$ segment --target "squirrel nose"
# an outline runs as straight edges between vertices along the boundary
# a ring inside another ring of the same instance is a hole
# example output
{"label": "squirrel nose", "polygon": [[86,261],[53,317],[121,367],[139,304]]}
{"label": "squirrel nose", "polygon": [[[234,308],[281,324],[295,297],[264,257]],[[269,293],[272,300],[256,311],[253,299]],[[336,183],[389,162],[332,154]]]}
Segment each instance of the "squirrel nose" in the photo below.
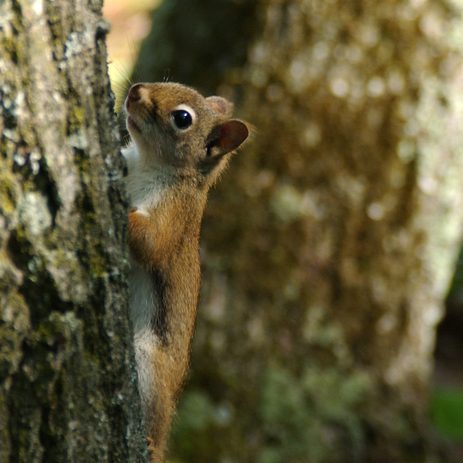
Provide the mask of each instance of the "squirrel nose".
{"label": "squirrel nose", "polygon": [[139,83],[138,84],[134,84],[129,90],[127,98],[129,103],[133,103],[138,101],[141,99],[141,95],[140,91],[144,86],[143,84]]}

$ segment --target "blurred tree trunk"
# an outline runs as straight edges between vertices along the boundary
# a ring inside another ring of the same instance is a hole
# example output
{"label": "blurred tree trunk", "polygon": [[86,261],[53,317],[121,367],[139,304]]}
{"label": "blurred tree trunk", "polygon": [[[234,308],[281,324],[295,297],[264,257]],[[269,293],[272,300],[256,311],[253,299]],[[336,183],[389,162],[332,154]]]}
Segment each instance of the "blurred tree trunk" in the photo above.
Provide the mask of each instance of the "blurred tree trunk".
{"label": "blurred tree trunk", "polygon": [[105,36],[109,26],[101,18],[101,1],[14,2],[8,0],[0,4],[0,383],[0,462],[145,462],[145,445],[137,391],[130,330],[127,316],[125,223],[126,205],[120,186],[123,166],[120,155],[106,64]]}
{"label": "blurred tree trunk", "polygon": [[[185,396],[174,442],[177,454],[189,463],[206,461],[275,462],[425,462],[439,458],[428,438],[426,415],[427,395],[436,327],[460,242],[463,218],[462,57],[463,43],[458,33],[462,17],[461,5],[451,1],[327,2],[322,0],[198,1],[165,0],[155,13],[153,31],[142,49],[134,80],[161,79],[167,75],[211,93],[217,91],[238,101],[241,115],[257,126],[256,140],[239,154],[210,201],[203,229],[204,281],[189,393]],[[211,442],[211,432],[221,436]]]}

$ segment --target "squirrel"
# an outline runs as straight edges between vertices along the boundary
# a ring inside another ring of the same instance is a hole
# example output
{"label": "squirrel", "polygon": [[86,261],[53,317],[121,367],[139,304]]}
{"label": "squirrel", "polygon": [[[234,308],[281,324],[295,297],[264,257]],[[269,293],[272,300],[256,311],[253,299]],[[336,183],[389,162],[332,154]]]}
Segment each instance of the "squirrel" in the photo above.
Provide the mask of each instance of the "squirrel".
{"label": "squirrel", "polygon": [[200,280],[199,239],[201,222],[209,190],[227,164],[232,153],[249,137],[248,123],[232,118],[233,104],[219,96],[204,97],[192,88],[176,83],[138,83],[131,87],[124,103],[127,128],[133,143],[123,150],[128,169],[126,184],[131,206],[128,218],[128,239],[130,254],[129,293],[129,310],[134,332],[134,342],[139,388],[146,423],[149,449],[152,461],[158,463],[164,461],[165,449],[177,398],[186,376],[199,296]]}

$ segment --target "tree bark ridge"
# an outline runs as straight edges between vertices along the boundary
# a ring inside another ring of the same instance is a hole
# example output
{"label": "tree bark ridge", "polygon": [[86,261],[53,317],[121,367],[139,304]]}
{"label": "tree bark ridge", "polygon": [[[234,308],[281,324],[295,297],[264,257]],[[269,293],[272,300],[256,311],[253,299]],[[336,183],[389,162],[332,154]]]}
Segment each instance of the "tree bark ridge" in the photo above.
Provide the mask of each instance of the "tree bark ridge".
{"label": "tree bark ridge", "polygon": [[60,2],[11,0],[0,5],[0,133],[0,299],[1,311],[0,460],[25,462],[144,461],[146,455],[126,304],[127,249],[125,244],[126,204],[121,184],[124,165],[120,155],[106,64],[105,37],[108,27],[101,15],[101,2]]}

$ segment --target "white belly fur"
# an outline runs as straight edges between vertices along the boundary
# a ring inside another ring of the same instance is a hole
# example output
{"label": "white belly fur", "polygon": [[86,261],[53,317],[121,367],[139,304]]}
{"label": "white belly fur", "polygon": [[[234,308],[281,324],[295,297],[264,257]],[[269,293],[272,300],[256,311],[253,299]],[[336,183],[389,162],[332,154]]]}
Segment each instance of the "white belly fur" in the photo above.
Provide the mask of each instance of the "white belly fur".
{"label": "white belly fur", "polygon": [[157,309],[152,287],[152,283],[150,275],[131,259],[131,267],[129,275],[129,309],[134,331],[134,346],[137,369],[139,389],[144,408],[145,408],[153,401],[152,393],[154,380],[153,357],[156,346],[157,339],[151,327],[151,321],[153,316],[153,312]]}

